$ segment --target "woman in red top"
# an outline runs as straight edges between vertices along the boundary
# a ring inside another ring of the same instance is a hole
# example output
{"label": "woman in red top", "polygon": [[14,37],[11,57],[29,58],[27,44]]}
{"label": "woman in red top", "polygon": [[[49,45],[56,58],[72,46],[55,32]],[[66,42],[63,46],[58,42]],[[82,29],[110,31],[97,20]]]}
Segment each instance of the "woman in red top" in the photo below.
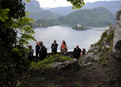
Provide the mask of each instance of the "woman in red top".
{"label": "woman in red top", "polygon": [[61,53],[63,53],[63,49],[66,48],[67,50],[67,46],[65,41],[63,39],[62,42],[60,49],[61,51]]}

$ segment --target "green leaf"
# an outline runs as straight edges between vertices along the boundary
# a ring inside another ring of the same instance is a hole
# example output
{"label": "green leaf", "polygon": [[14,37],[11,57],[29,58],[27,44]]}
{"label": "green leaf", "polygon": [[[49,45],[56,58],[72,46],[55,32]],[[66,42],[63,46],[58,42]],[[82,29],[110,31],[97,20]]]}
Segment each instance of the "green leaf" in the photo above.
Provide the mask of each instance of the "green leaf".
{"label": "green leaf", "polygon": [[25,0],[26,2],[30,2],[30,0]]}
{"label": "green leaf", "polygon": [[3,22],[5,22],[5,20],[0,14],[0,20]]}
{"label": "green leaf", "polygon": [[83,7],[85,5],[84,0],[66,0],[69,2],[74,6],[71,8],[76,9]]}
{"label": "green leaf", "polygon": [[3,22],[5,22],[6,19],[8,19],[8,12],[11,11],[7,8],[8,9],[0,9],[0,20]]}

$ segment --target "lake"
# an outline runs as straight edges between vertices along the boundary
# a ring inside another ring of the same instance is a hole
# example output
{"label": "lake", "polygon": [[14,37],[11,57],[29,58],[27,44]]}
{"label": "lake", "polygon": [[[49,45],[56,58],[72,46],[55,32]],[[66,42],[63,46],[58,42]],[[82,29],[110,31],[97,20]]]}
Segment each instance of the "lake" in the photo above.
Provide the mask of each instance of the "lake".
{"label": "lake", "polygon": [[[109,28],[107,27],[91,27],[90,29],[83,31],[71,29],[73,28],[66,26],[51,26],[53,27],[43,28],[36,28],[35,31],[35,35],[34,35],[36,40],[39,41],[43,41],[43,43],[47,48],[48,52],[51,52],[51,45],[53,42],[53,40],[56,40],[58,44],[58,52],[60,52],[60,47],[62,40],[65,40],[68,48],[68,51],[72,51],[75,47],[76,45],[80,45],[79,46],[81,49],[84,48],[87,50],[90,48],[90,45],[96,43],[100,38],[103,32],[107,29]],[[34,41],[30,41],[30,46],[31,44],[34,50],[35,50],[35,48],[36,42]]]}

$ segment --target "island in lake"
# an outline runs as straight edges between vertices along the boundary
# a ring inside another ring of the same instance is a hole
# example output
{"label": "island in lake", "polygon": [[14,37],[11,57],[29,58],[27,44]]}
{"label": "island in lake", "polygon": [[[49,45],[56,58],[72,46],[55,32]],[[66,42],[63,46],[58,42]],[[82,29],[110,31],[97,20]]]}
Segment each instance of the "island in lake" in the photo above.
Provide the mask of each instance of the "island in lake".
{"label": "island in lake", "polygon": [[90,28],[85,26],[84,26],[80,24],[75,25],[77,26],[72,26],[73,29],[78,30],[86,30]]}

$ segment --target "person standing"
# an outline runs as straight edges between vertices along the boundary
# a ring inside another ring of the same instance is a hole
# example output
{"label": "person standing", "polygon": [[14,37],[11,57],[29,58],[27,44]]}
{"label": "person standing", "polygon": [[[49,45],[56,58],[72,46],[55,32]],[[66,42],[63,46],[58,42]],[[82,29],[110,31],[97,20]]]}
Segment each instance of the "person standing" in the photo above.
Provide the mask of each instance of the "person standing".
{"label": "person standing", "polygon": [[28,57],[27,56],[28,60],[30,60],[32,63],[34,51],[32,48],[32,45],[30,45],[28,46],[29,50]]}
{"label": "person standing", "polygon": [[84,56],[86,52],[86,49],[84,47],[81,53],[81,56]]}
{"label": "person standing", "polygon": [[36,50],[35,48],[36,52],[36,61],[38,61],[39,57],[39,50],[40,48],[39,43],[40,42],[36,41],[36,48],[35,46]]}
{"label": "person standing", "polygon": [[67,46],[65,41],[63,39],[62,42],[60,49],[61,50],[61,54],[63,54],[65,47],[67,50]]}
{"label": "person standing", "polygon": [[57,45],[56,40],[54,40],[51,46],[52,52],[52,54],[57,54],[57,50],[58,44]]}
{"label": "person standing", "polygon": [[40,46],[39,51],[39,60],[44,60],[42,59],[46,58],[47,54],[47,48],[44,46],[42,41],[39,41],[39,48]]}
{"label": "person standing", "polygon": [[73,53],[73,57],[77,59],[78,60],[80,56],[81,52],[81,48],[80,50],[79,45],[77,45],[74,49]]}
{"label": "person standing", "polygon": [[63,51],[63,56],[68,56],[67,48],[64,48]]}

